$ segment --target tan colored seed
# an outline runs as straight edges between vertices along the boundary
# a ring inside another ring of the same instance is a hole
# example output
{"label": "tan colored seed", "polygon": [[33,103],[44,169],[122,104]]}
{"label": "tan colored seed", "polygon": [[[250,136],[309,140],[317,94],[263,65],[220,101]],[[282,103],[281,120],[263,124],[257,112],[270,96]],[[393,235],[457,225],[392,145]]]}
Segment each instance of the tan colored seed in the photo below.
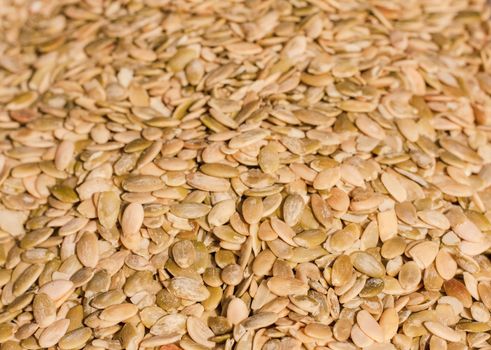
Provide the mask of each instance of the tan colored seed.
{"label": "tan colored seed", "polygon": [[335,286],[342,286],[346,284],[351,279],[353,272],[353,267],[350,257],[346,255],[342,255],[337,258],[333,264],[331,274],[331,283]]}
{"label": "tan colored seed", "polygon": [[51,324],[56,320],[56,306],[52,299],[46,294],[40,293],[35,296],[33,302],[33,314],[34,318],[40,327],[45,328]]}
{"label": "tan colored seed", "polygon": [[101,320],[107,321],[115,324],[121,322],[130,318],[134,316],[138,312],[138,308],[134,305],[129,303],[124,303],[116,305],[112,305],[104,309],[99,316]]}
{"label": "tan colored seed", "polygon": [[249,310],[247,306],[242,299],[238,298],[233,298],[229,303],[227,309],[227,318],[230,322],[231,324],[236,325],[248,317],[249,313]]}
{"label": "tan colored seed", "polygon": [[449,210],[446,215],[454,232],[460,237],[471,242],[483,242],[483,235],[480,229],[471,221],[467,218],[461,210],[454,208]]}
{"label": "tan colored seed", "polygon": [[452,279],[455,275],[457,271],[457,264],[450,254],[444,250],[440,249],[436,257],[435,261],[435,265],[438,272],[443,279],[448,280]]}
{"label": "tan colored seed", "polygon": [[377,220],[379,231],[379,235],[382,242],[384,242],[396,236],[398,231],[398,226],[396,212],[391,209],[377,214]]}
{"label": "tan colored seed", "polygon": [[190,278],[186,277],[174,277],[170,282],[169,286],[169,290],[175,295],[180,298],[193,301],[203,301],[207,299],[210,295],[209,291],[200,282]]}
{"label": "tan colored seed", "polygon": [[427,268],[435,259],[438,253],[439,249],[437,242],[426,241],[417,244],[410,249],[408,253],[418,265],[421,268]]}
{"label": "tan colored seed", "polygon": [[61,319],[54,322],[49,326],[43,330],[39,337],[38,342],[41,347],[46,348],[56,345],[65,334],[67,330],[70,323],[69,319]]}
{"label": "tan colored seed", "polygon": [[72,291],[73,286],[73,282],[65,280],[54,280],[42,285],[38,292],[40,294],[45,293],[51,300],[56,301],[62,298]]}
{"label": "tan colored seed", "polygon": [[263,129],[257,130],[251,130],[243,133],[232,138],[229,142],[229,147],[232,148],[237,149],[252,145],[268,136],[269,132]]}
{"label": "tan colored seed", "polygon": [[402,288],[410,290],[414,288],[420,283],[422,276],[421,270],[415,261],[411,261],[404,264],[401,268],[399,272],[399,282]]}
{"label": "tan colored seed", "polygon": [[231,178],[235,177],[239,175],[239,171],[235,168],[231,166],[225,164],[215,163],[209,163],[201,166],[200,169],[204,174],[215,177],[224,178]]}
{"label": "tan colored seed", "polygon": [[99,252],[98,241],[97,236],[93,233],[89,232],[85,232],[77,243],[76,250],[77,256],[80,261],[83,265],[88,267],[95,268],[99,260]]}
{"label": "tan colored seed", "polygon": [[259,222],[262,217],[264,209],[263,203],[260,197],[247,197],[242,204],[242,213],[245,221],[250,224],[255,224]]}
{"label": "tan colored seed", "polygon": [[289,226],[284,222],[278,219],[273,217],[272,219],[271,217],[271,226],[276,233],[283,241],[292,246],[297,246],[297,245],[293,240],[295,233],[290,226]]}
{"label": "tan colored seed", "polygon": [[385,133],[383,129],[375,122],[364,114],[361,114],[360,116],[356,118],[355,122],[358,128],[364,133],[369,136],[380,140],[384,139],[386,134]]}
{"label": "tan colored seed", "polygon": [[443,286],[445,291],[447,295],[452,296],[456,298],[467,308],[472,305],[472,298],[469,292],[463,283],[455,279],[451,279],[444,282]]}
{"label": "tan colored seed", "polygon": [[430,225],[432,225],[438,228],[443,230],[447,230],[450,228],[450,224],[447,218],[441,213],[437,211],[433,210],[426,210],[424,211],[418,212],[418,216],[421,220]]}
{"label": "tan colored seed", "polygon": [[75,149],[75,147],[74,143],[68,140],[65,140],[61,142],[57,148],[55,156],[55,165],[58,170],[65,170],[70,163],[71,162],[72,162]]}
{"label": "tan colored seed", "polygon": [[306,325],[304,329],[304,333],[310,337],[312,337],[318,339],[328,339],[332,337],[332,332],[330,327],[326,325],[319,323],[311,323],[307,325]]}
{"label": "tan colored seed", "polygon": [[232,199],[228,199],[219,202],[211,208],[207,218],[210,225],[215,226],[220,226],[225,224],[229,221],[231,217],[235,212],[236,208],[235,207],[235,201]]}
{"label": "tan colored seed", "polygon": [[240,266],[236,264],[230,264],[223,269],[221,274],[221,278],[224,283],[231,286],[235,286],[237,285],[242,281],[243,277],[243,272]]}
{"label": "tan colored seed", "polygon": [[283,204],[283,217],[286,224],[291,227],[296,225],[299,221],[303,212],[305,204],[303,198],[297,194],[293,194],[286,197]]}
{"label": "tan colored seed", "polygon": [[182,268],[187,268],[191,266],[195,262],[196,258],[196,254],[194,246],[190,241],[184,240],[185,241],[180,241],[175,244],[172,248],[172,256],[177,265],[178,265]]}
{"label": "tan colored seed", "polygon": [[379,278],[385,276],[385,269],[382,263],[375,258],[375,257],[368,253],[364,252],[356,252],[350,255],[353,266],[359,271],[371,277],[377,277]]}
{"label": "tan colored seed", "polygon": [[87,327],[82,327],[68,333],[62,337],[59,341],[58,345],[62,350],[66,350],[80,348],[84,346],[88,342],[92,335],[92,330]]}
{"label": "tan colored seed", "polygon": [[160,318],[151,326],[150,333],[155,335],[164,336],[169,336],[177,333],[182,335],[186,333],[186,326],[187,316],[180,314],[170,314],[164,316]]}
{"label": "tan colored seed", "polygon": [[398,179],[394,174],[388,172],[384,172],[381,176],[381,180],[387,190],[391,195],[391,196],[399,202],[403,202],[407,199],[407,194],[406,190],[402,185]]}
{"label": "tan colored seed", "polygon": [[186,325],[187,325],[187,330],[190,337],[196,342],[208,348],[211,348],[215,346],[215,342],[208,340],[215,335],[214,334],[205,323],[198,318],[192,316],[188,317]]}
{"label": "tan colored seed", "polygon": [[107,229],[111,229],[115,225],[117,221],[121,203],[119,196],[114,192],[102,192],[99,197],[97,208],[97,212],[99,220],[102,226]]}
{"label": "tan colored seed", "polygon": [[182,218],[187,219],[194,219],[202,217],[208,214],[211,209],[209,206],[199,203],[181,203],[179,204],[175,204],[170,207],[170,212],[175,215]]}
{"label": "tan colored seed", "polygon": [[399,316],[395,308],[386,308],[383,312],[379,319],[379,323],[384,333],[384,338],[386,342],[390,341],[397,333],[399,325]]}
{"label": "tan colored seed", "polygon": [[341,177],[340,168],[338,167],[333,167],[333,168],[323,170],[323,171],[319,172],[315,178],[313,183],[313,187],[318,190],[328,190],[335,186],[338,181],[339,181]]}
{"label": "tan colored seed", "polygon": [[144,217],[144,213],[143,206],[138,203],[130,203],[125,209],[122,216],[121,226],[122,228],[123,234],[127,235],[131,235],[139,232],[143,222]]}
{"label": "tan colored seed", "polygon": [[272,277],[268,282],[268,288],[275,294],[279,296],[298,295],[306,294],[308,290],[308,285],[299,280],[292,278],[276,277]]}
{"label": "tan colored seed", "polygon": [[276,172],[280,166],[280,161],[277,150],[270,144],[268,144],[260,150],[258,157],[258,163],[261,168],[263,172],[271,174]]}
{"label": "tan colored seed", "polygon": [[230,183],[225,179],[220,178],[207,175],[200,173],[193,173],[186,176],[186,180],[189,185],[193,187],[204,191],[217,192],[222,192],[227,191],[230,187]]}
{"label": "tan colored seed", "polygon": [[276,322],[278,318],[277,314],[273,312],[261,312],[256,314],[249,317],[240,323],[246,329],[251,329],[253,330],[266,327]]}
{"label": "tan colored seed", "polygon": [[350,201],[349,196],[342,190],[337,188],[333,188],[330,192],[327,202],[332,209],[342,212],[346,211],[349,207]]}
{"label": "tan colored seed", "polygon": [[460,335],[455,331],[448,327],[437,322],[427,321],[428,322],[424,322],[424,326],[432,333],[448,341],[455,342],[461,341],[460,340]]}
{"label": "tan colored seed", "polygon": [[384,336],[384,331],[377,321],[373,317],[370,313],[365,310],[362,310],[358,312],[356,317],[357,323],[360,328],[364,333],[377,342],[382,343],[384,340],[385,334]]}

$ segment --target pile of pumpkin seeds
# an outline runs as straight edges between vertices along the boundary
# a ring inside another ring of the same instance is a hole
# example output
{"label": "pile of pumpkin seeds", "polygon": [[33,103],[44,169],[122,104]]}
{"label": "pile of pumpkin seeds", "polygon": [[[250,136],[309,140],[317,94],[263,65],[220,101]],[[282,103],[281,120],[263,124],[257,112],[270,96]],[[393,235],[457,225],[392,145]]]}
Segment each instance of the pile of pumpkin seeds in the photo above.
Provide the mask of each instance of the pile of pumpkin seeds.
{"label": "pile of pumpkin seeds", "polygon": [[33,349],[298,350],[440,350],[491,349],[491,9],[481,0],[1,0],[0,15],[0,350]]}

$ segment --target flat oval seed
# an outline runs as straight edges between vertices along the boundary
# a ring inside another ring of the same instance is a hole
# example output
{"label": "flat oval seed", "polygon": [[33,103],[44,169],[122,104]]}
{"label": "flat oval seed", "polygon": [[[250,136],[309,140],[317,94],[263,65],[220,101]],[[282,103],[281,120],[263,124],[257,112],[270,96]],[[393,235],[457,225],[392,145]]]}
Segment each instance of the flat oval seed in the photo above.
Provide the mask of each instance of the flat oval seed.
{"label": "flat oval seed", "polygon": [[242,204],[242,213],[245,221],[250,224],[255,224],[259,222],[262,217],[264,208],[261,198],[257,197],[247,197]]}
{"label": "flat oval seed", "polygon": [[274,323],[278,320],[278,316],[276,313],[272,312],[261,312],[256,314],[249,317],[240,323],[246,329],[252,329],[252,330],[266,327]]}
{"label": "flat oval seed", "polygon": [[49,326],[43,330],[39,337],[38,342],[40,346],[44,348],[48,348],[53,346],[57,344],[61,338],[65,335],[70,323],[69,319],[61,319],[54,322]]}
{"label": "flat oval seed", "polygon": [[382,263],[370,254],[365,252],[356,252],[350,255],[353,266],[359,271],[371,277],[377,277],[379,278],[385,276],[385,269]]}
{"label": "flat oval seed", "polygon": [[200,173],[193,173],[186,176],[186,180],[189,185],[193,187],[204,191],[217,192],[226,192],[230,187],[230,182],[225,179],[220,178],[207,175]]}
{"label": "flat oval seed", "polygon": [[169,290],[177,296],[177,297],[193,301],[203,301],[207,299],[210,295],[209,291],[207,290],[205,286],[198,281],[187,277],[174,277],[170,282],[169,286]]}
{"label": "flat oval seed", "polygon": [[127,235],[131,235],[139,232],[140,229],[143,223],[144,217],[144,210],[142,205],[138,203],[130,203],[125,209],[122,216],[121,226],[122,228],[123,234]]}
{"label": "flat oval seed", "polygon": [[97,212],[99,220],[102,226],[107,229],[111,229],[117,222],[118,216],[120,209],[121,201],[119,195],[115,192],[110,191],[108,192],[102,192],[99,197],[97,208]]}
{"label": "flat oval seed", "polygon": [[239,175],[239,171],[235,168],[229,165],[218,163],[209,163],[201,166],[200,169],[204,174],[215,177],[222,178],[231,178],[236,177]]}
{"label": "flat oval seed", "polygon": [[416,287],[420,283],[422,275],[421,270],[418,266],[414,261],[409,261],[402,266],[399,272],[399,281],[402,287],[409,290]]}
{"label": "flat oval seed", "polygon": [[196,342],[208,348],[211,348],[215,346],[215,342],[208,340],[215,335],[214,334],[205,323],[198,318],[192,316],[187,318],[187,330],[190,337]]}
{"label": "flat oval seed", "polygon": [[356,319],[358,325],[363,332],[378,343],[382,343],[384,340],[384,332],[382,328],[369,312],[362,310],[357,313]]}
{"label": "flat oval seed", "polygon": [[239,298],[233,298],[229,303],[227,309],[227,318],[230,322],[231,324],[236,325],[248,317],[249,313],[249,310],[247,306],[243,300]]}
{"label": "flat oval seed", "polygon": [[194,264],[196,258],[196,254],[194,246],[190,241],[184,240],[185,241],[180,241],[175,244],[172,248],[172,254],[173,258],[177,265],[178,265],[182,268],[188,268]]}
{"label": "flat oval seed", "polygon": [[77,256],[81,263],[85,266],[95,268],[99,260],[99,249],[97,236],[91,232],[87,232],[82,235],[81,239],[77,242],[76,249]]}
{"label": "flat oval seed", "polygon": [[294,236],[295,238],[295,233],[291,227],[289,226],[284,222],[272,216],[271,221],[271,226],[278,236],[285,242],[291,246],[295,247],[298,246],[293,240]]}
{"label": "flat oval seed", "polygon": [[303,198],[297,194],[293,194],[286,197],[283,204],[283,217],[286,224],[291,227],[296,225],[299,221],[303,212],[305,204]]}
{"label": "flat oval seed", "polygon": [[333,167],[335,168],[325,169],[318,173],[313,183],[313,187],[318,190],[328,190],[335,186],[338,181],[340,180],[341,176],[340,167]]}
{"label": "flat oval seed", "polygon": [[384,310],[380,318],[379,323],[384,333],[384,338],[387,343],[395,336],[396,336],[399,325],[399,316],[395,308],[391,307],[393,308],[388,308]]}
{"label": "flat oval seed", "polygon": [[107,321],[114,324],[121,322],[132,317],[137,314],[138,310],[137,306],[129,303],[124,303],[122,304],[112,305],[103,310],[99,316],[101,320]]}
{"label": "flat oval seed", "polygon": [[40,294],[44,293],[54,301],[59,300],[72,290],[73,286],[73,282],[66,280],[55,280],[45,284],[39,289],[38,293]]}
{"label": "flat oval seed", "polygon": [[297,279],[291,278],[277,277],[273,277],[269,279],[267,284],[270,291],[279,296],[300,295],[307,294],[308,289],[308,285],[301,281]]}
{"label": "flat oval seed", "polygon": [[337,286],[342,286],[346,284],[351,279],[353,272],[353,267],[350,257],[346,255],[340,255],[334,262],[332,267],[331,276],[331,281],[332,285]]}
{"label": "flat oval seed", "polygon": [[396,176],[388,172],[384,172],[381,176],[381,180],[387,190],[396,201],[401,202],[402,202],[406,201],[407,195],[406,189],[404,188]]}
{"label": "flat oval seed", "polygon": [[56,152],[54,161],[55,165],[58,170],[65,170],[70,163],[73,159],[73,155],[75,151],[75,146],[73,142],[68,140],[63,140],[58,146]]}
{"label": "flat oval seed", "polygon": [[235,205],[235,201],[232,199],[227,199],[229,200],[224,200],[220,202],[213,206],[213,207],[208,214],[208,223],[213,226],[220,226],[225,224],[229,221],[231,217],[236,211]]}
{"label": "flat oval seed", "polygon": [[194,219],[202,217],[208,214],[211,209],[209,206],[199,203],[181,203],[170,206],[170,212],[175,215],[182,218],[187,219]]}
{"label": "flat oval seed", "polygon": [[459,334],[455,331],[449,327],[448,327],[437,322],[427,321],[428,322],[424,322],[424,326],[432,333],[448,341],[455,342],[459,342],[461,338]]}
{"label": "flat oval seed", "polygon": [[63,336],[60,340],[58,344],[59,348],[63,350],[77,349],[81,348],[89,341],[92,336],[92,330],[87,327],[81,327],[70,332]]}
{"label": "flat oval seed", "polygon": [[56,306],[52,299],[47,295],[43,293],[35,295],[33,302],[33,315],[35,320],[41,328],[46,328],[56,320]]}
{"label": "flat oval seed", "polygon": [[435,265],[438,272],[443,279],[448,280],[452,279],[455,275],[457,271],[457,264],[450,254],[444,250],[440,250],[437,255],[435,261]]}
{"label": "flat oval seed", "polygon": [[269,131],[262,129],[257,129],[255,130],[251,130],[243,133],[232,138],[229,142],[229,147],[235,149],[239,149],[256,143],[265,138],[269,135]]}

